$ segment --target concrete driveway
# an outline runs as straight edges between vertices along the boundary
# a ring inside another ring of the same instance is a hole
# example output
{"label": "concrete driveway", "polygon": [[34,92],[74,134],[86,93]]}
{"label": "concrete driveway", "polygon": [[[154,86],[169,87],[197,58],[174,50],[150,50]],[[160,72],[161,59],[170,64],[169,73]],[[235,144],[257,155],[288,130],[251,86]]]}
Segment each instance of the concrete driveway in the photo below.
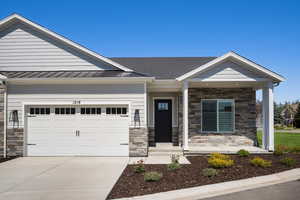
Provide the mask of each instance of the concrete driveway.
{"label": "concrete driveway", "polygon": [[121,157],[22,157],[6,162],[0,164],[0,199],[11,200],[81,200],[98,200],[105,199],[108,194],[126,166],[128,162],[128,158]]}

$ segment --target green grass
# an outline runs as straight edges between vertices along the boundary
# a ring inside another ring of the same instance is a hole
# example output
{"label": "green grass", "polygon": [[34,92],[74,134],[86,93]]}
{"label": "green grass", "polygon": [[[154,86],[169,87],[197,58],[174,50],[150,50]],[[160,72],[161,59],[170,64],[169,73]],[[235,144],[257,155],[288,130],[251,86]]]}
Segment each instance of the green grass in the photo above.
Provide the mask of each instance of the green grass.
{"label": "green grass", "polygon": [[[300,146],[300,133],[295,133],[279,132],[275,132],[275,146],[282,145],[289,147],[293,147]],[[258,139],[259,145],[262,145],[262,131],[258,131],[257,133],[257,137]]]}

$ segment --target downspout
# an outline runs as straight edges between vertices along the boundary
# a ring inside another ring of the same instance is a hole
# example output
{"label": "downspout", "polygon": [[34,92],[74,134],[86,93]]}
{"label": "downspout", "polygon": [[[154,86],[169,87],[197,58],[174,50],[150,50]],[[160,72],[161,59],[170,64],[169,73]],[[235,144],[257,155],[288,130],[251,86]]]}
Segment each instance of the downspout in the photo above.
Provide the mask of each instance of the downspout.
{"label": "downspout", "polygon": [[3,136],[4,134],[3,147],[3,157],[6,158],[7,154],[7,86],[5,81],[2,81],[2,83],[4,87],[4,108],[3,113],[4,111],[4,126],[3,124],[4,128],[3,129],[4,133]]}

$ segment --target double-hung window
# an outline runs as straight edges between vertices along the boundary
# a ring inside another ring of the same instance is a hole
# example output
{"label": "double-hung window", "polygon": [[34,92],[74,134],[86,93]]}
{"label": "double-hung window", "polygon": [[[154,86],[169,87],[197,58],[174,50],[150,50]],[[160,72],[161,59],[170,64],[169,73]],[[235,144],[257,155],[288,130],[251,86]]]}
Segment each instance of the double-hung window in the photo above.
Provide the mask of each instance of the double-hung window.
{"label": "double-hung window", "polygon": [[228,99],[218,99],[216,100],[202,100],[201,104],[202,106],[202,132],[233,132],[234,130],[234,100]]}

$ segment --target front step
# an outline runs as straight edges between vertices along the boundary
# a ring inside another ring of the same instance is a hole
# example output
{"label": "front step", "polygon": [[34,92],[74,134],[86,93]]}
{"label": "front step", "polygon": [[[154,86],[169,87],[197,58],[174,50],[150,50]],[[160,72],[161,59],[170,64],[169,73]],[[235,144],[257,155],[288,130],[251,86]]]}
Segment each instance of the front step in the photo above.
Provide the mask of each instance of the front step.
{"label": "front step", "polygon": [[170,156],[174,154],[179,155],[183,155],[183,151],[181,147],[179,146],[173,146],[173,144],[171,143],[156,143],[156,147],[149,147],[148,155],[151,156]]}

